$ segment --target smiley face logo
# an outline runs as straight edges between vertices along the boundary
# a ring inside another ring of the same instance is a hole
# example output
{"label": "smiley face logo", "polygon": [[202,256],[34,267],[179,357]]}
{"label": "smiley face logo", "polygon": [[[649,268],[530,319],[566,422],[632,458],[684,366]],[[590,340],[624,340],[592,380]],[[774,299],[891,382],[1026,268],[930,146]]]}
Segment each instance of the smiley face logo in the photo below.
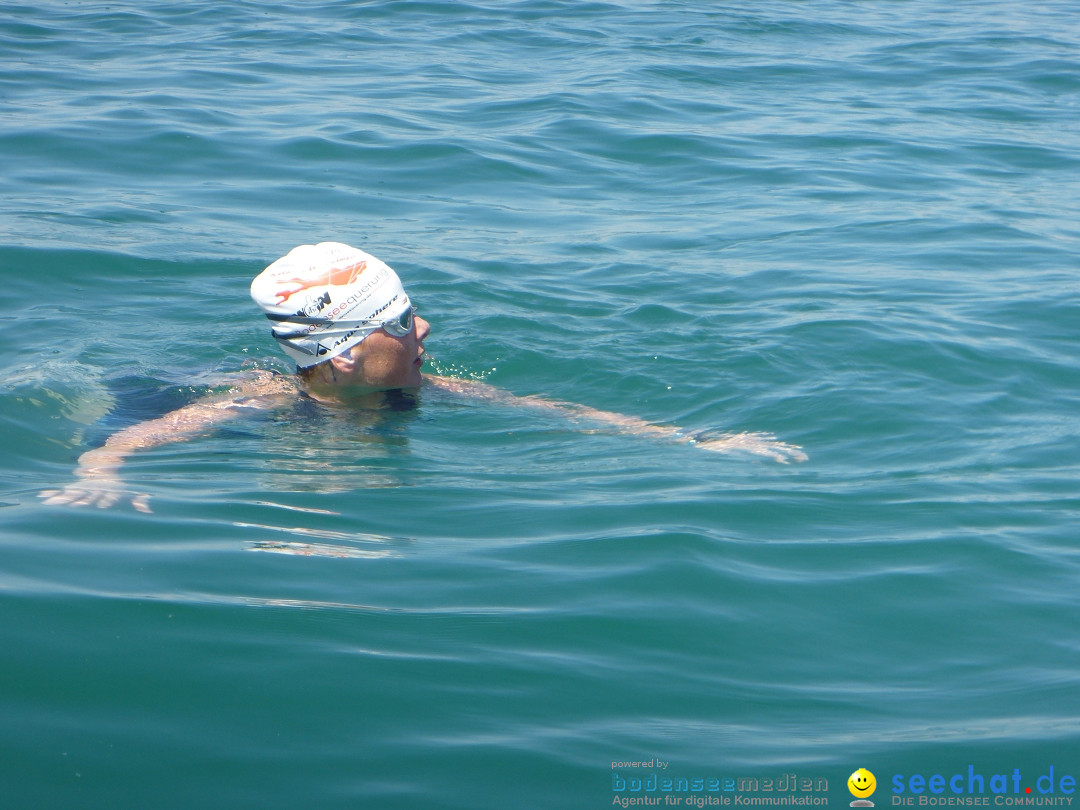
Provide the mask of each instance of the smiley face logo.
{"label": "smiley face logo", "polygon": [[864,768],[860,768],[850,775],[847,785],[852,795],[860,799],[864,799],[873,794],[876,788],[876,780],[874,775],[869,771]]}

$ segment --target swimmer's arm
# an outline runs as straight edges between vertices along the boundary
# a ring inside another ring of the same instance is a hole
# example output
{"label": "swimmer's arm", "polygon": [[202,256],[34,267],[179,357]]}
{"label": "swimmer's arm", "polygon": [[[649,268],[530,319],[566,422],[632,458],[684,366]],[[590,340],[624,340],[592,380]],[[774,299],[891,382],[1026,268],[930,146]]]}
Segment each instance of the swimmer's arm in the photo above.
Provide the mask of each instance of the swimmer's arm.
{"label": "swimmer's arm", "polygon": [[111,435],[102,446],[80,454],[74,474],[77,480],[61,490],[50,490],[40,494],[48,505],[94,506],[107,507],[126,497],[140,511],[150,511],[147,505],[148,495],[128,492],[119,473],[126,459],[137,451],[188,440],[241,416],[253,398],[258,397],[261,405],[289,391],[295,392],[295,387],[282,378],[259,371],[249,379],[243,380],[227,394],[208,397],[156,418],[132,425]]}
{"label": "swimmer's arm", "polygon": [[633,416],[600,410],[579,404],[550,400],[534,396],[516,396],[483,382],[429,375],[425,375],[425,381],[434,387],[474,399],[531,408],[580,417],[615,428],[617,432],[688,444],[707,451],[726,453],[746,453],[763,456],[781,463],[807,460],[800,447],[779,441],[771,434],[763,433],[720,434],[708,436],[689,434],[675,426],[654,424]]}

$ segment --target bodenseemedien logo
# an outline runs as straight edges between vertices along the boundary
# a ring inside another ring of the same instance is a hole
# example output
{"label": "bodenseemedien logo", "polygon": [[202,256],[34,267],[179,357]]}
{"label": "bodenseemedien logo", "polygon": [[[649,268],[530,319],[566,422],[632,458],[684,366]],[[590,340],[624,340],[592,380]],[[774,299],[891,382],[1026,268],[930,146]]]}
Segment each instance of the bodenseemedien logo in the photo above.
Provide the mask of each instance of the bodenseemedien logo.
{"label": "bodenseemedien logo", "polygon": [[850,803],[850,807],[874,807],[874,803],[868,800],[876,789],[877,783],[874,774],[864,768],[860,768],[852,773],[848,780],[848,786],[850,793],[856,798]]}

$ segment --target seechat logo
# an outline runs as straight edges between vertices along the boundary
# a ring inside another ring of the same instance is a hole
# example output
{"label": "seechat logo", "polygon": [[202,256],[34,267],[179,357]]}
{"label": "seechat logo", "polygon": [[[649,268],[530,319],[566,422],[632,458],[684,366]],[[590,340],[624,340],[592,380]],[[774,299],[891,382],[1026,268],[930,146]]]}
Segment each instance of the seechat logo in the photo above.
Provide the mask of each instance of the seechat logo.
{"label": "seechat logo", "polygon": [[1010,773],[984,774],[969,764],[966,771],[952,774],[894,774],[891,780],[893,795],[891,801],[892,806],[963,806],[968,807],[1057,806],[1068,807],[1072,805],[1076,786],[1076,778],[1070,774],[1055,773],[1053,765],[1033,779],[1024,776],[1018,767]]}

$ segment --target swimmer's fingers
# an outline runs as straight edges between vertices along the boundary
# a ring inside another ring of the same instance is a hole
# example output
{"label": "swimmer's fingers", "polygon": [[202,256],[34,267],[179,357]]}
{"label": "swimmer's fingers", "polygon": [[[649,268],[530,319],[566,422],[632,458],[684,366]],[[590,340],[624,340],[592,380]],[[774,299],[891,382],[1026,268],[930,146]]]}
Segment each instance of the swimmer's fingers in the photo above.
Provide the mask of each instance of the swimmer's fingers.
{"label": "swimmer's fingers", "polygon": [[799,462],[806,461],[808,457],[799,446],[779,441],[772,434],[762,433],[742,433],[708,437],[694,437],[693,442],[696,447],[712,452],[735,454],[746,453],[763,457],[780,463]]}
{"label": "swimmer's fingers", "polygon": [[74,486],[59,490],[47,490],[38,494],[42,498],[44,503],[51,506],[64,505],[78,507],[97,504],[103,497],[103,493]]}
{"label": "swimmer's fingers", "polygon": [[63,505],[76,507],[89,506],[107,507],[116,501],[120,495],[114,492],[91,489],[81,486],[73,486],[60,490],[48,490],[38,494],[46,505]]}
{"label": "swimmer's fingers", "polygon": [[148,505],[149,495],[144,493],[132,495],[111,483],[98,487],[88,486],[84,483],[71,485],[62,490],[44,490],[38,494],[45,505],[79,507],[94,506],[100,508],[109,508],[130,495],[130,502],[133,508],[146,514],[152,511]]}
{"label": "swimmer's fingers", "polygon": [[83,493],[77,491],[72,488],[68,488],[63,490],[45,490],[39,493],[38,497],[43,499],[43,503],[50,505],[71,505],[76,500],[82,497]]}

